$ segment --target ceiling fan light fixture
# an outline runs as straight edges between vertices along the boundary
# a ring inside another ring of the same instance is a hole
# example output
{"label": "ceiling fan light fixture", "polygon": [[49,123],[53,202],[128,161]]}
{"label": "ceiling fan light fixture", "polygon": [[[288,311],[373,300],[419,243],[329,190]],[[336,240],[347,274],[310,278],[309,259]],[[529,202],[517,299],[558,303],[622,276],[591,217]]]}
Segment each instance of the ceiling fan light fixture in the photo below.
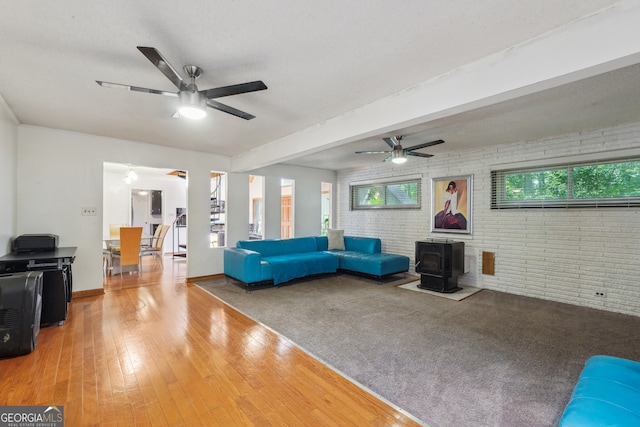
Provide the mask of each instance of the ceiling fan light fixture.
{"label": "ceiling fan light fixture", "polygon": [[386,162],[390,161],[395,164],[402,164],[406,162],[408,155],[425,158],[433,157],[433,155],[414,151],[417,150],[435,145],[441,144],[445,142],[443,139],[423,143],[404,149],[400,143],[403,138],[402,136],[397,136],[395,137],[382,137],[383,140],[392,150],[380,151],[356,151],[355,154],[382,154],[380,153],[390,154],[382,161]]}
{"label": "ceiling fan light fixture", "polygon": [[187,118],[193,120],[198,120],[203,118],[206,116],[206,112],[201,108],[197,106],[181,106],[178,111],[181,117]]}
{"label": "ceiling fan light fixture", "polygon": [[179,101],[178,114],[182,117],[195,120],[204,118],[206,115],[206,98],[201,93],[188,91],[179,91]]}
{"label": "ceiling fan light fixture", "polygon": [[403,149],[399,150],[394,149],[391,154],[392,158],[391,161],[396,164],[401,164],[406,163],[407,159],[406,155]]}
{"label": "ceiling fan light fixture", "polygon": [[185,82],[182,77],[163,55],[156,49],[152,47],[138,46],[138,50],[166,77],[176,86],[179,92],[173,92],[122,84],[105,82],[100,80],[95,80],[100,86],[138,92],[156,94],[173,97],[178,97],[180,101],[177,110],[171,117],[178,118],[203,119],[206,115],[206,106],[246,120],[252,120],[255,116],[213,100],[216,98],[264,90],[268,88],[261,80],[220,87],[199,91],[195,82],[204,72],[200,67],[193,65],[187,65],[182,68],[190,79],[190,83]]}

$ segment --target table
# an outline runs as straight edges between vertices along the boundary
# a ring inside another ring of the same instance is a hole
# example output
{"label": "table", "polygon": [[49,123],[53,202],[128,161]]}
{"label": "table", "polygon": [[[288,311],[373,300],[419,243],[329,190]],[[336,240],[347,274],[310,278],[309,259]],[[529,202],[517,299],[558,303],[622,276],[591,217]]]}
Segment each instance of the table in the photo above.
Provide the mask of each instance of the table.
{"label": "table", "polygon": [[[107,268],[106,272],[111,275],[114,274],[121,274],[128,271],[136,271],[136,268],[130,266],[124,269],[124,271],[122,267],[112,265],[111,249],[119,247],[120,243],[120,238],[105,238],[103,240],[106,247],[106,251],[108,251],[108,257],[106,266]],[[153,243],[155,236],[143,235],[141,238],[141,249],[144,247],[151,247]]]}
{"label": "table", "polygon": [[44,251],[11,253],[0,257],[0,271],[9,273],[29,271],[43,271],[43,290],[42,301],[41,326],[55,324],[62,325],[67,318],[68,310],[68,305],[72,297],[72,272],[71,265],[75,259],[76,247],[61,247],[51,251]]}
{"label": "table", "polygon": [[[120,243],[120,239],[118,238],[105,238],[103,240],[105,244],[107,249],[111,248],[118,247]],[[152,246],[152,241],[154,238],[154,236],[144,235],[141,238],[141,247],[148,246]]]}

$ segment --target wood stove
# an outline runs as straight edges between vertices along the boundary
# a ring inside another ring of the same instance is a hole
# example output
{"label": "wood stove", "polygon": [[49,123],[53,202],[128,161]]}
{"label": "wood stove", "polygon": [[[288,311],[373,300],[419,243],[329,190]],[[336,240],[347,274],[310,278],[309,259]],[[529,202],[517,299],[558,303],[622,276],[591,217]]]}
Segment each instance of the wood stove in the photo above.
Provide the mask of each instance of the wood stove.
{"label": "wood stove", "polygon": [[461,289],[458,285],[458,276],[464,274],[464,242],[458,242],[447,240],[429,239],[431,240],[415,241],[415,272],[420,274],[421,278],[419,288],[446,293],[452,293]]}

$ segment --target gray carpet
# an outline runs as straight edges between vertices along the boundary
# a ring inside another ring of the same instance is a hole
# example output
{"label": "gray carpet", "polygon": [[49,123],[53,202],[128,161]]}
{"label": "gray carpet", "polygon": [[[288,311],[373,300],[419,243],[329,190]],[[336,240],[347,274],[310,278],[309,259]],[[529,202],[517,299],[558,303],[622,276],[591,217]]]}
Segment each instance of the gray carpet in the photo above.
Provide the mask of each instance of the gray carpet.
{"label": "gray carpet", "polygon": [[431,426],[551,426],[557,424],[585,361],[592,354],[606,354],[640,360],[640,317],[625,315],[486,290],[458,302],[396,287],[401,281],[378,284],[373,280],[343,274],[302,281],[276,288],[271,287],[247,293],[236,284],[223,278],[198,282],[201,287],[252,318],[279,332],[324,362]]}

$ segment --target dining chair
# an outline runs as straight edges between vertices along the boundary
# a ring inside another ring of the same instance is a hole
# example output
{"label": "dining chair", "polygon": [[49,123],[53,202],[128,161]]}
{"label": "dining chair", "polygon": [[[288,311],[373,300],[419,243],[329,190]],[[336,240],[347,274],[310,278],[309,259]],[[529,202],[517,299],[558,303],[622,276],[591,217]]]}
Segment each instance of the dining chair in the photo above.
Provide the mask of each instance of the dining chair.
{"label": "dining chair", "polygon": [[162,224],[159,224],[156,228],[152,239],[147,243],[142,243],[141,247],[141,251],[149,248],[154,248],[157,244],[157,240],[159,237],[162,230],[163,226]]}
{"label": "dining chair", "polygon": [[[120,230],[122,227],[126,227],[126,225],[118,224],[109,224],[109,240],[112,242],[107,242],[106,248],[111,252],[113,251],[117,251],[120,249],[117,242],[120,238]],[[103,256],[105,253],[103,250]]]}
{"label": "dining chair", "polygon": [[109,238],[113,240],[121,238],[120,237],[120,228],[124,226],[120,224],[109,224]]}
{"label": "dining chair", "polygon": [[152,246],[142,248],[140,252],[140,256],[144,256],[149,255],[153,256],[156,263],[159,261],[160,267],[163,268],[163,246],[165,238],[170,227],[169,225],[159,225],[157,230],[159,230],[158,237],[154,237]]}
{"label": "dining chair", "polygon": [[[119,248],[112,249],[112,273],[115,272],[122,274],[125,266],[128,271],[140,271],[140,251],[142,232],[142,227],[120,227],[120,243]],[[116,261],[119,261],[118,265],[116,266]],[[120,267],[116,270],[116,267]]]}

